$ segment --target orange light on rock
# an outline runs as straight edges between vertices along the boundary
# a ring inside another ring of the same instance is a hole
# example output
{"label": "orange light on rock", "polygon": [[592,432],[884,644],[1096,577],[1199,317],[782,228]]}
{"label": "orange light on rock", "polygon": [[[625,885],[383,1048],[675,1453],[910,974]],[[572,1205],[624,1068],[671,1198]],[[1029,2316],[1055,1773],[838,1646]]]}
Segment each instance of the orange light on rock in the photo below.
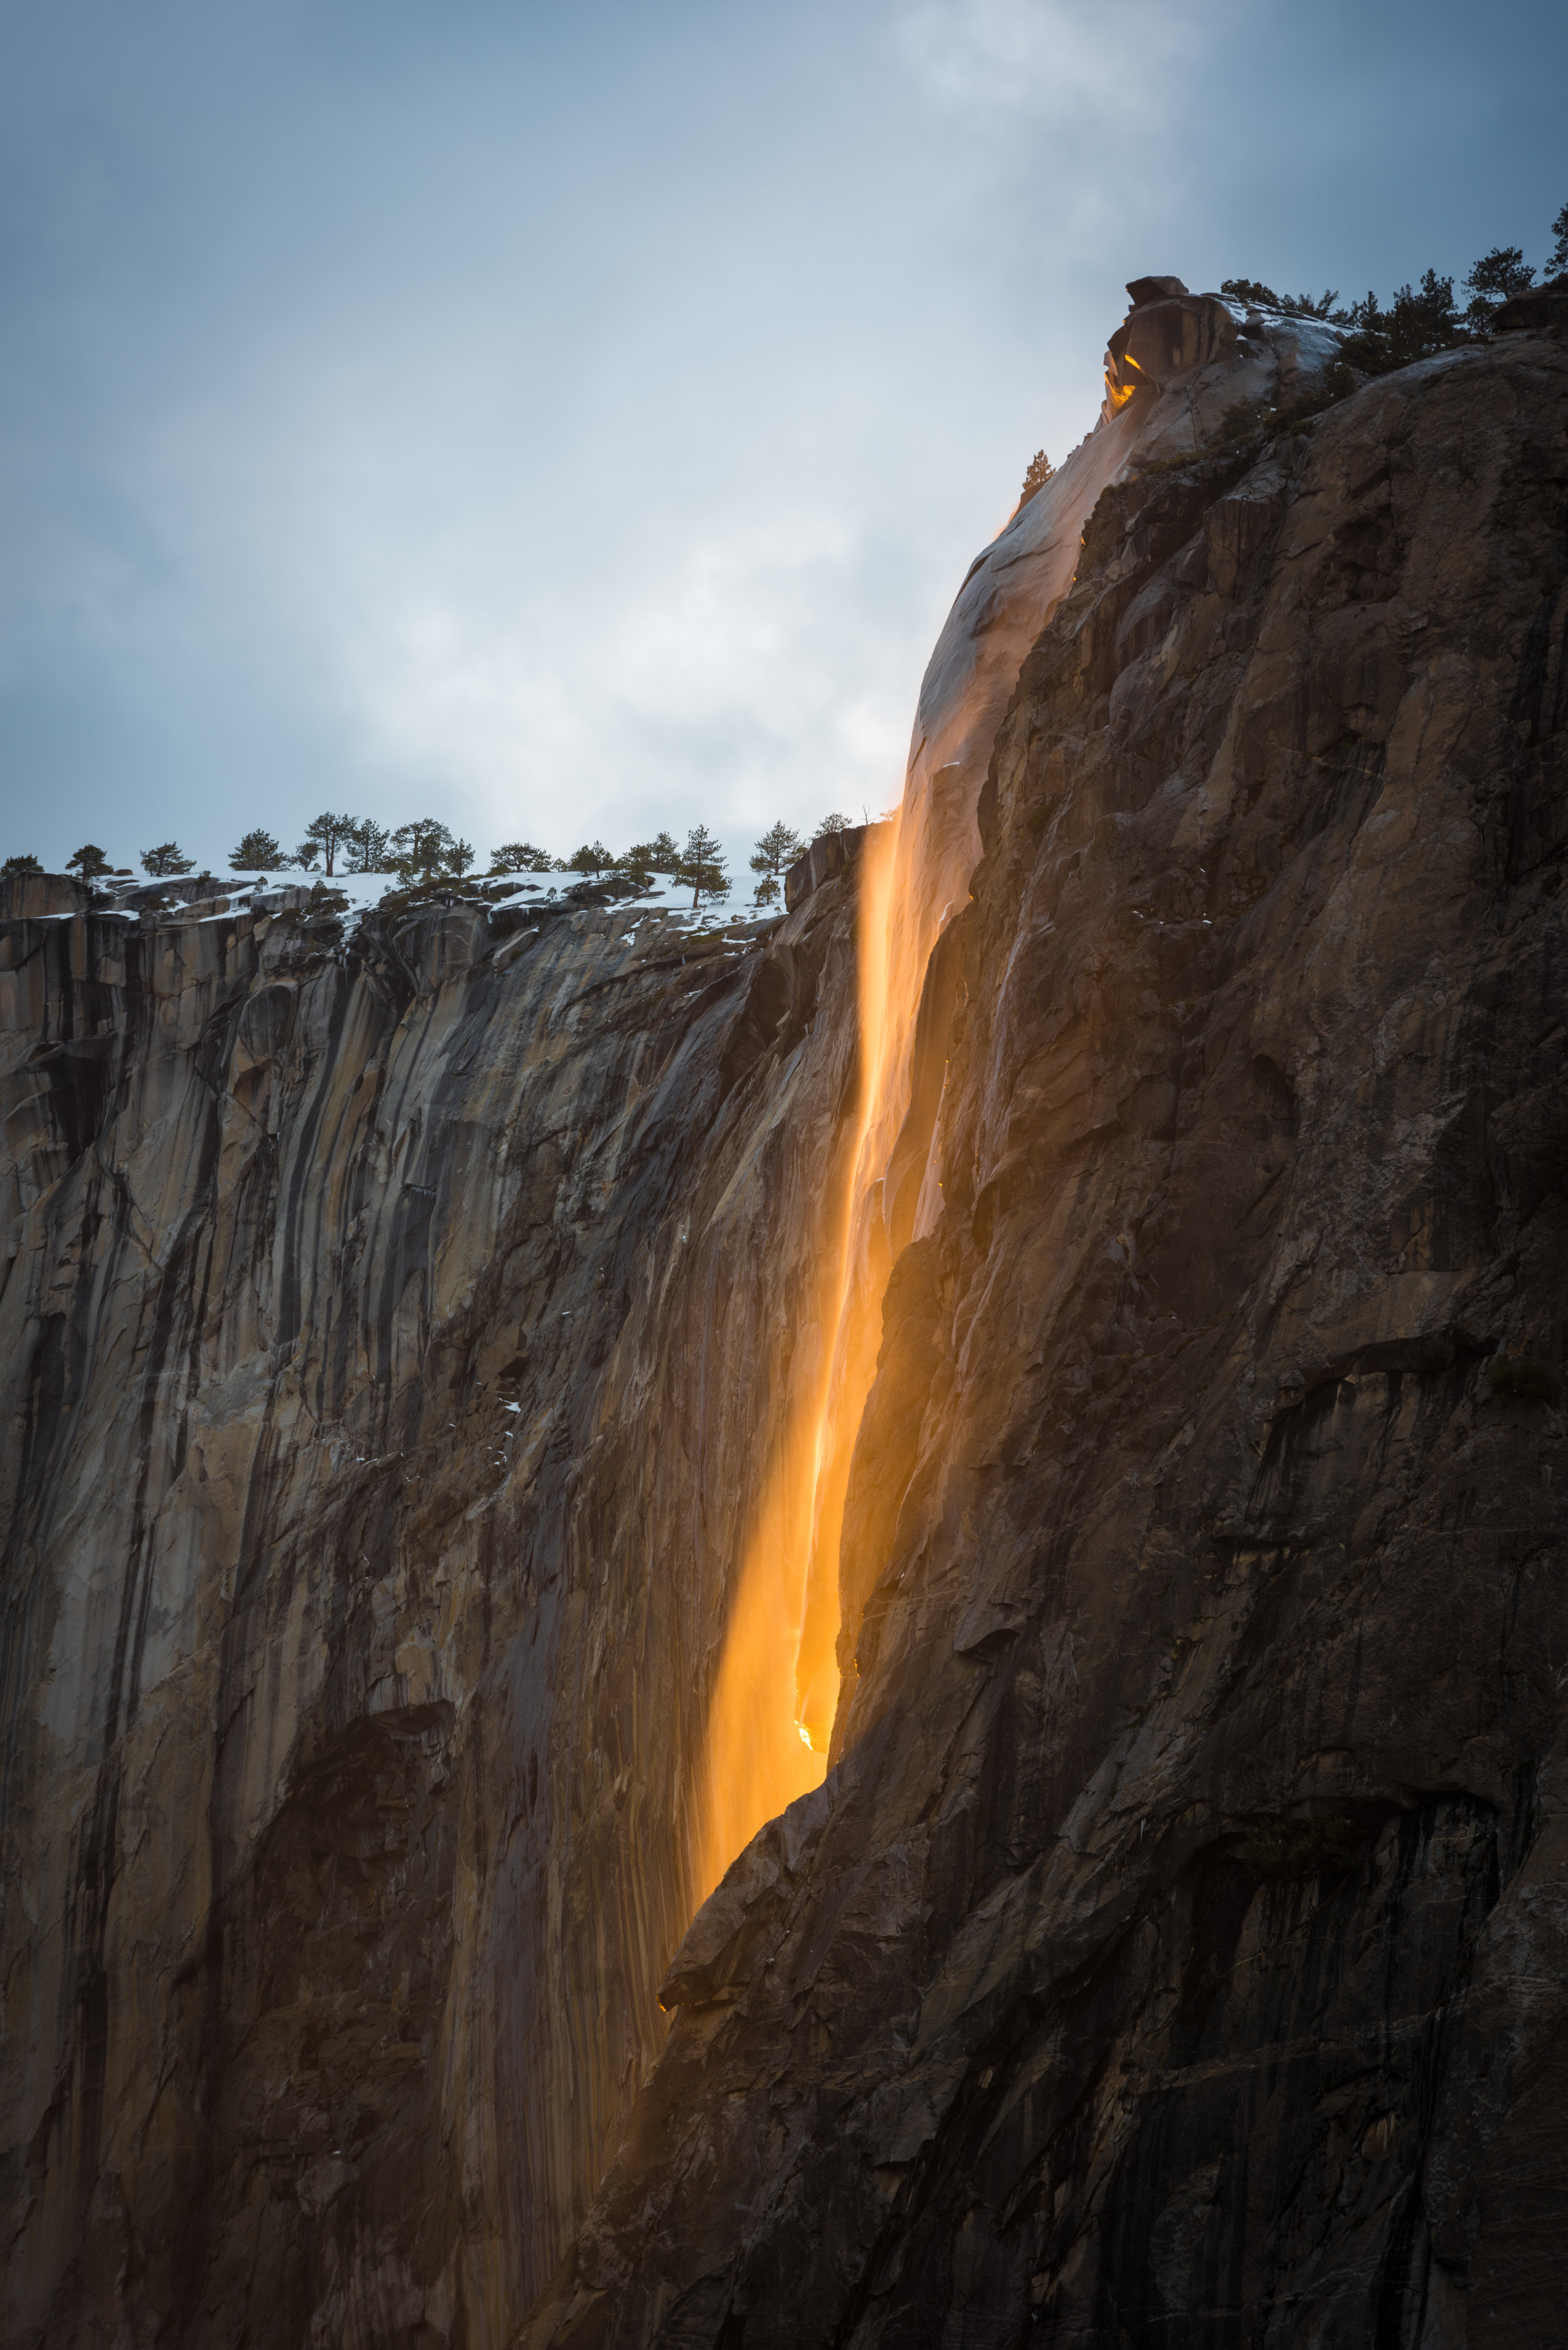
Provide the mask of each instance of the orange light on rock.
{"label": "orange light on rock", "polygon": [[805,1347],[778,1456],[771,1465],[733,1586],[709,1711],[693,1828],[694,1894],[701,1903],[757,1830],[798,1796],[822,1783],[837,1699],[837,1545],[849,1455],[876,1356],[875,1336],[867,1349],[867,1312],[879,1328],[882,1281],[868,1287],[853,1263],[868,1186],[876,1178],[877,1115],[891,1040],[888,1019],[888,914],[898,829],[898,820],[868,829],[861,849],[857,921],[858,1054],[856,1121],[825,1211],[818,1278],[800,1310],[803,1326],[819,1333],[815,1347]]}
{"label": "orange light on rock", "polygon": [[[1082,530],[1099,494],[1129,462],[1135,419],[1089,438],[1027,508],[1033,556],[1009,563],[1012,626],[976,629],[929,711],[922,709],[901,806],[895,818],[867,829],[861,849],[857,915],[858,1061],[854,1121],[824,1205],[816,1273],[795,1318],[812,1343],[797,1347],[783,1442],[770,1470],[735,1579],[709,1711],[703,1768],[694,1793],[691,1850],[694,1896],[701,1902],[760,1827],[794,1798],[822,1783],[840,1705],[841,1544],[852,1455],[880,1349],[883,1304],[895,1251],[914,1236],[940,1191],[940,1087],[914,1137],[905,1137],[922,993],[938,941],[963,907],[981,846],[975,810],[986,756],[1024,655],[1073,577]],[[1129,359],[1125,387],[1113,356],[1106,372],[1109,417],[1154,384]]]}
{"label": "orange light on rock", "polygon": [[862,853],[857,925],[859,1055],[857,1119],[836,1270],[828,1382],[816,1437],[810,1554],[795,1677],[798,1718],[814,1748],[826,1754],[830,1743],[841,1681],[836,1653],[841,1615],[839,1575],[840,1539],[852,1451],[876,1367],[888,1267],[885,1232],[873,1202],[892,1146],[887,1128],[888,1097],[913,1024],[913,1009],[899,1003],[892,983],[893,898],[901,871],[902,813],[867,832]]}
{"label": "orange light on rock", "polygon": [[694,1908],[713,1889],[731,1862],[766,1821],[822,1782],[826,1759],[812,1750],[795,1720],[792,1663],[798,1644],[810,1524],[809,1446],[802,1441],[814,1399],[808,1394],[767,1479],[757,1517],[734,1580],[707,1719],[702,1772],[696,1794],[692,1856]]}

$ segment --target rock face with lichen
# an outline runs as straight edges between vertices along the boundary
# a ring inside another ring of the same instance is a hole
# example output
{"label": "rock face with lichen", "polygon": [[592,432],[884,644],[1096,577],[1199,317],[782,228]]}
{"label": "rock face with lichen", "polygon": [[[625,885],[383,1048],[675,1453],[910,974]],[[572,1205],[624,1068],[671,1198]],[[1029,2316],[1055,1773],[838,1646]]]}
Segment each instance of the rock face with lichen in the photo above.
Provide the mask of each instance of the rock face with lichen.
{"label": "rock face with lichen", "polygon": [[908,804],[938,940],[917,1026],[880,1359],[857,1443],[843,1529],[843,1689],[827,1783],[762,1830],[694,1920],[691,1800],[730,1579],[798,1369],[826,1343],[800,1307],[856,1096],[854,838],[796,870],[783,923],[738,941],[592,906],[524,918],[455,905],[348,941],[307,907],[106,913],[68,881],[13,883],[0,930],[4,1789],[0,1789],[6,2339],[30,2345],[1324,2345],[1532,2350],[1559,2334],[1568,2177],[1563,1338],[1568,1003],[1558,884],[1568,837],[1568,351],[1530,331],[1390,376],[1307,419],[1333,337],[1147,279],[1111,359],[1111,414],[971,570],[922,691]]}
{"label": "rock face with lichen", "polygon": [[592,2217],[524,2339],[528,2344],[959,2345],[1537,2345],[1558,2339],[1568,2262],[1568,1797],[1563,1316],[1568,1301],[1568,943],[1559,888],[1568,840],[1568,351],[1522,338],[1433,361],[1373,385],[1299,431],[1125,482],[1096,507],[1073,588],[1024,663],[979,808],[984,854],[928,983],[946,1076],[931,1141],[940,1203],[898,1259],[847,1501],[843,1696],[828,1783],[764,1834],[700,1916],[665,1987],[680,2019]]}

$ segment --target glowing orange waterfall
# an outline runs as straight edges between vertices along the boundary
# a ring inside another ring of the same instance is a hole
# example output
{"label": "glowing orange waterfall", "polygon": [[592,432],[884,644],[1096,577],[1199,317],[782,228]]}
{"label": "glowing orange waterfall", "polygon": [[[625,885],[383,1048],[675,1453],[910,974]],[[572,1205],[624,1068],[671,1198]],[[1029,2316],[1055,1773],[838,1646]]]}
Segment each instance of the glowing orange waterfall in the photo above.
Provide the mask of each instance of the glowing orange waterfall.
{"label": "glowing orange waterfall", "polygon": [[774,1464],[735,1586],[710,1711],[698,1817],[696,1893],[701,1900],[764,1821],[822,1782],[838,1695],[839,1542],[851,1453],[876,1365],[890,1252],[881,1205],[881,1183],[908,1102],[909,1050],[925,967],[947,907],[930,904],[923,812],[906,809],[892,820],[867,829],[860,854],[857,929],[859,1052],[856,1125],[824,1236],[822,1284],[811,1313],[825,1337],[794,1405],[783,1450]]}
{"label": "glowing orange waterfall", "polygon": [[840,1543],[852,1455],[875,1371],[881,1336],[883,1303],[893,1255],[883,1184],[909,1104],[911,1048],[927,962],[948,908],[931,903],[930,844],[925,807],[909,795],[896,820],[867,837],[858,931],[861,1077],[859,1113],[839,1263],[835,1344],[817,1433],[810,1551],[795,1678],[799,1719],[814,1747],[827,1749],[839,1694]]}
{"label": "glowing orange waterfall", "polygon": [[850,1448],[877,1353],[874,1335],[864,1378],[867,1284],[857,1275],[866,1198],[875,1178],[886,1066],[894,1043],[888,989],[890,899],[900,824],[898,820],[868,829],[861,850],[857,925],[859,1048],[856,1125],[825,1228],[820,1287],[805,1310],[823,1336],[793,1406],[783,1448],[773,1465],[734,1586],[708,1718],[703,1774],[697,1813],[695,1892],[701,1900],[760,1826],[796,1797],[821,1783],[837,1694],[837,1534]]}
{"label": "glowing orange waterfall", "polygon": [[838,1696],[839,1548],[851,1457],[880,1347],[882,1305],[895,1247],[909,1237],[927,1162],[923,1136],[902,1151],[896,1201],[883,1195],[909,1103],[917,1021],[929,959],[948,920],[962,909],[981,847],[975,811],[992,743],[1026,654],[1073,577],[1083,528],[1100,494],[1137,455],[1158,412],[1153,382],[1128,386],[1108,363],[1103,420],[998,537],[998,566],[972,565],[934,651],[921,691],[902,806],[894,820],[867,829],[861,854],[858,904],[859,1076],[855,1132],[825,1218],[818,1284],[801,1307],[802,1326],[817,1332],[734,1584],[709,1714],[703,1769],[694,1795],[693,1872],[699,1902],[765,1821],[822,1781]]}

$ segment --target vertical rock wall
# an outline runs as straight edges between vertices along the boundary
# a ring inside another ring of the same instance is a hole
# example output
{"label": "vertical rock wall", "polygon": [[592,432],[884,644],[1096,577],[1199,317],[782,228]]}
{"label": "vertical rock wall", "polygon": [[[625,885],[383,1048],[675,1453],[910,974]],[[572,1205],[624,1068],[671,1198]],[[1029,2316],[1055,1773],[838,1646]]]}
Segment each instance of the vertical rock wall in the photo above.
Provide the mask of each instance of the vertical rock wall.
{"label": "vertical rock wall", "polygon": [[691,1909],[690,1797],[729,1575],[802,1350],[822,1342],[794,1311],[854,1071],[852,867],[747,951],[605,910],[518,920],[454,908],[349,951],[300,916],[130,920],[92,912],[70,883],[21,883],[0,940],[5,1136],[0,1372],[5,1395],[3,1951],[6,2340],[21,2344],[500,2342],[557,2258],[667,2028],[653,1994]]}
{"label": "vertical rock wall", "polygon": [[1563,2030],[1568,1295],[1568,951],[1561,891],[1568,819],[1568,353],[1525,336],[1407,369],[1308,422],[1114,487],[1096,507],[1073,588],[1024,665],[978,811],[985,853],[929,990],[925,1050],[946,1066],[924,1206],[888,1286],[880,1359],[856,1448],[844,1534],[845,1686],[827,1783],[759,1837],[697,1919],[665,1988],[680,2016],[589,2223],[523,2338],[531,2345],[977,2345],[1054,2338],[1091,2350],[1265,2342],[1449,2349],[1555,2341],[1568,2278]]}

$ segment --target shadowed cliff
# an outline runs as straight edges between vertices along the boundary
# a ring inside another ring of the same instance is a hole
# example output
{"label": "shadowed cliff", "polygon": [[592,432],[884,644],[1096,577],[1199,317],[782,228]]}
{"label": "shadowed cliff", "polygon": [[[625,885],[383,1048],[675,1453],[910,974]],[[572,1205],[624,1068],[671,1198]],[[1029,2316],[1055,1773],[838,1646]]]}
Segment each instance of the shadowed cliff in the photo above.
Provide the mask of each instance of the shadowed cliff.
{"label": "shadowed cliff", "polygon": [[[692,1922],[704,1719],[740,1557],[797,1393],[831,1339],[811,1316],[823,1201],[842,1170],[857,1080],[855,841],[796,871],[784,921],[741,946],[607,910],[519,919],[456,907],[348,940],[302,912],[109,915],[65,881],[16,884],[0,933],[4,1101],[3,1942],[7,2332],[29,2345],[1532,2345],[1555,2338],[1568,2177],[1558,2041],[1566,1950],[1558,1680],[1568,1663],[1563,1558],[1564,629],[1568,600],[1568,353],[1527,333],[1403,371],[1312,416],[1333,334],[1145,280],[1112,351],[1106,420],[971,567],[921,691],[893,910],[916,986],[888,1170],[862,1204],[864,1253],[887,1280],[875,1378],[850,1441],[841,1548],[841,1695],[827,1782],[760,1832]],[[1218,430],[1241,398],[1259,403],[1250,439]]]}
{"label": "shadowed cliff", "polygon": [[1564,936],[1568,353],[1521,338],[1408,369],[1297,428],[1114,487],[1096,505],[1070,593],[1024,664],[979,808],[984,855],[928,981],[925,1051],[944,1066],[929,1209],[892,1271],[879,1363],[855,1452],[844,1537],[846,1681],[828,1783],[761,1837],[699,1918],[665,1989],[681,2016],[588,2228],[524,2339],[531,2344],[958,2345],[1537,2344],[1555,2339],[1565,2282],[1563,1758]]}
{"label": "shadowed cliff", "polygon": [[750,947],[615,911],[429,914],[352,946],[301,916],[99,914],[68,881],[11,884],[29,911],[0,931],[8,1178],[0,1347],[6,1379],[4,1844],[9,2339],[224,2343],[493,2338],[543,2281],[666,2028],[654,1992],[694,1903],[689,1810],[726,1582],[808,1330],[793,1315],[854,1067],[852,867]]}

